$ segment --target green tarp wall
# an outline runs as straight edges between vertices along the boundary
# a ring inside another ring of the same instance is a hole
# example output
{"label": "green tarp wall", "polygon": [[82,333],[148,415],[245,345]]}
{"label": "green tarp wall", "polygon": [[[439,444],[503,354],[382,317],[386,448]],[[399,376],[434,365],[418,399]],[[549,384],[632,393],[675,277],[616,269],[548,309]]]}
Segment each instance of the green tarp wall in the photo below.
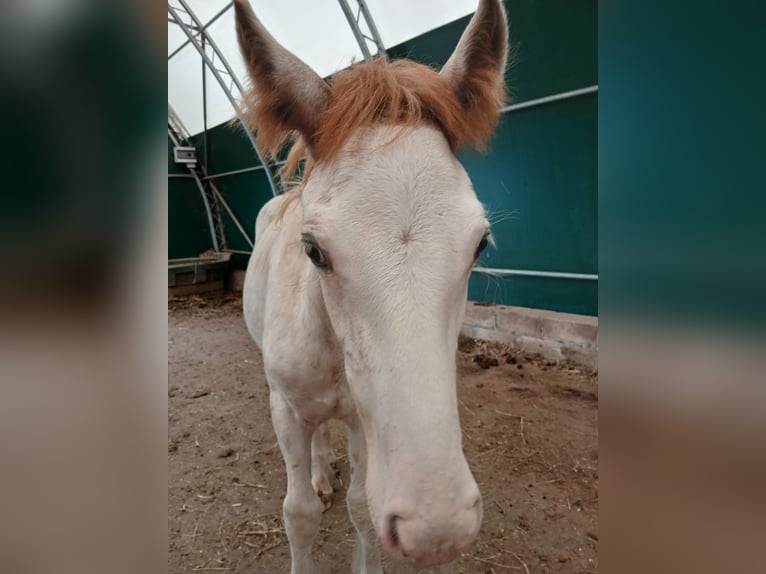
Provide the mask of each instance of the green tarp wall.
{"label": "green tarp wall", "polygon": [[[595,93],[515,111],[504,115],[487,153],[461,152],[459,158],[472,178],[477,194],[488,210],[497,247],[487,249],[478,264],[484,267],[593,274],[597,274],[597,97]],[[506,80],[513,104],[597,84],[597,4],[595,0],[515,0],[507,4],[512,43],[515,48],[515,64],[507,71]],[[490,277],[474,273],[469,284],[469,299],[591,315],[597,315],[597,281],[525,277]],[[169,183],[169,258],[192,257],[212,247],[203,205],[193,180],[170,178]],[[246,229],[252,233],[259,208],[272,196],[263,170],[216,178],[216,184]],[[222,173],[258,165],[257,157],[241,128],[224,124],[207,131],[208,174]],[[406,57],[439,67],[447,60],[471,16],[466,17],[387,50],[391,58]],[[229,248],[247,250],[248,246],[224,212]],[[204,157],[204,137],[202,133],[192,138]],[[169,173],[182,173],[172,162],[172,148],[169,143]],[[245,268],[247,256],[234,256],[234,265]]]}

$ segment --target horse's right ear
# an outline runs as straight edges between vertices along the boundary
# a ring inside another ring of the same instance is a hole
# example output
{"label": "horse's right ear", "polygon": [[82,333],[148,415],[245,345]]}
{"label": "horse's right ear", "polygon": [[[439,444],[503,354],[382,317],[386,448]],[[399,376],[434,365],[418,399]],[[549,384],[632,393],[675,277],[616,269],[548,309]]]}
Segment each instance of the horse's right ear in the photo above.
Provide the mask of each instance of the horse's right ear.
{"label": "horse's right ear", "polygon": [[294,130],[300,133],[311,149],[319,125],[319,119],[328,103],[330,91],[328,84],[301,60],[278,43],[265,28],[255,15],[247,0],[235,0],[234,5],[239,46],[247,67],[253,86],[250,92],[245,96],[248,107],[247,118],[251,129],[257,129],[257,144],[273,153],[279,148],[287,134]]}

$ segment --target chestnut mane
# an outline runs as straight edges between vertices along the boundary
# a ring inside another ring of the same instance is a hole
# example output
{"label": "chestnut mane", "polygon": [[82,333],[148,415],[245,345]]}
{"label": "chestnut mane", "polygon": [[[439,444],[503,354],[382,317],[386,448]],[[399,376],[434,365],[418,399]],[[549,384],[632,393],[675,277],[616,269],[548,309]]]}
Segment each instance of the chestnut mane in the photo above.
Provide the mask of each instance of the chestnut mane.
{"label": "chestnut mane", "polygon": [[[335,74],[329,81],[331,89],[327,107],[320,116],[319,128],[308,143],[298,137],[292,145],[283,173],[288,181],[294,176],[302,156],[306,156],[305,179],[314,163],[332,160],[357,129],[365,126],[384,125],[411,127],[431,125],[441,130],[453,151],[466,147],[484,149],[495,128],[505,96],[503,83],[492,70],[477,76],[472,101],[460,101],[447,80],[429,67],[404,59],[389,62],[382,58],[359,63]],[[282,128],[275,110],[284,109],[289,103],[274,100],[280,97],[280,91],[262,94],[252,88],[245,96],[246,116],[251,129],[258,128],[256,141],[259,147],[275,155],[292,134]]]}

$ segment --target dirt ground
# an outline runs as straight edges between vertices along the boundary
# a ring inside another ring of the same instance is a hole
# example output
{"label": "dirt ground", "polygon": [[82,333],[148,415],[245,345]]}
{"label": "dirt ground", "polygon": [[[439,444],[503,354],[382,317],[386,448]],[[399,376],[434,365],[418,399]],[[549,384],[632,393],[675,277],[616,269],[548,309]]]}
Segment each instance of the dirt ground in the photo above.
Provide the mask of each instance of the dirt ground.
{"label": "dirt ground", "polygon": [[[458,393],[466,457],[483,494],[484,518],[479,536],[456,561],[430,571],[449,573],[590,573],[598,571],[597,547],[598,543],[597,376],[572,366],[556,366],[538,357],[525,356],[493,343],[462,339],[458,356]],[[284,467],[270,421],[267,390],[260,354],[244,326],[239,297],[229,295],[217,301],[195,297],[169,301],[169,426],[168,449],[169,471],[169,573],[176,574],[191,572],[289,573],[289,549],[282,524],[281,503],[286,487]],[[354,534],[344,503],[349,474],[343,426],[335,422],[331,427],[338,458],[337,468],[343,487],[335,496],[335,503],[324,515],[314,549],[315,570],[321,574],[349,572]],[[384,558],[386,573],[413,571],[398,562]]]}

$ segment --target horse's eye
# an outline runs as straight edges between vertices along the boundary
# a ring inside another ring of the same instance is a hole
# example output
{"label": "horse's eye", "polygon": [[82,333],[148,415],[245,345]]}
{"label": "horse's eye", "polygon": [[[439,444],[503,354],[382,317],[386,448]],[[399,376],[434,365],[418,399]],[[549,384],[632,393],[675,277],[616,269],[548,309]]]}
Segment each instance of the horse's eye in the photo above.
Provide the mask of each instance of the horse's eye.
{"label": "horse's eye", "polygon": [[478,246],[477,247],[475,255],[475,259],[479,259],[478,258],[481,253],[486,247],[488,243],[488,240],[489,234],[485,234],[482,238]]}
{"label": "horse's eye", "polygon": [[329,268],[329,261],[326,256],[318,246],[316,243],[309,241],[304,241],[304,246],[306,254],[315,266],[321,269],[325,269]]}

